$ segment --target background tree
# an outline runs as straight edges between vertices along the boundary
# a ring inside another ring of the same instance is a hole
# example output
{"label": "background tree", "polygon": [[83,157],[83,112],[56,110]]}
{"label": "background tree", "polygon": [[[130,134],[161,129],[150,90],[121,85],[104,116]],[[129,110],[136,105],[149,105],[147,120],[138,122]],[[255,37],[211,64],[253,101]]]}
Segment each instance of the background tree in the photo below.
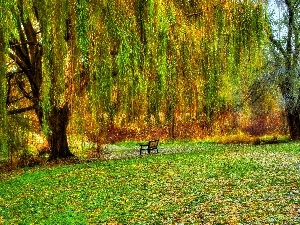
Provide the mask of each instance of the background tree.
{"label": "background tree", "polygon": [[270,25],[268,28],[268,35],[270,43],[270,48],[266,51],[267,57],[267,64],[266,71],[258,83],[260,87],[264,86],[264,90],[272,88],[272,85],[276,84],[282,96],[285,113],[290,136],[292,140],[299,140],[300,138],[300,89],[300,58],[299,54],[300,50],[300,17],[299,13],[300,7],[300,0],[279,0],[277,1],[269,1],[269,13],[270,11],[269,20]]}

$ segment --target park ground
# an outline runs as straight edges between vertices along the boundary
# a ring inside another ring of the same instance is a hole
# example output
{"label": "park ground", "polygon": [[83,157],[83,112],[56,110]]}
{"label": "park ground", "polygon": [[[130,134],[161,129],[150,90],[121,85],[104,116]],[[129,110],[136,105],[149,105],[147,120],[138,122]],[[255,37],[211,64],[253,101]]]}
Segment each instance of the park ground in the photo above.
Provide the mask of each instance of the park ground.
{"label": "park ground", "polygon": [[69,165],[42,165],[30,168],[29,167],[2,174],[0,178],[0,224],[300,224],[300,218],[300,142],[295,142],[257,145],[241,144],[220,144],[201,142],[180,141],[171,143],[160,143],[158,154],[138,156],[138,146],[132,142],[106,146],[107,157],[101,160],[84,161]]}

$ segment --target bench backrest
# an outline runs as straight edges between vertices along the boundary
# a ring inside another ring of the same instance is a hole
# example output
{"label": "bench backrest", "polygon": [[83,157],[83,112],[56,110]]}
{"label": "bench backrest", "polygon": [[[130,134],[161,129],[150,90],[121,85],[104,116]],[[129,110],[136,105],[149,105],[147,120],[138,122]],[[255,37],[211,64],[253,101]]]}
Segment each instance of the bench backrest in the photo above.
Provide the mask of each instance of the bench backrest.
{"label": "bench backrest", "polygon": [[151,140],[153,141],[149,141],[148,146],[150,149],[155,148],[157,148],[159,140]]}

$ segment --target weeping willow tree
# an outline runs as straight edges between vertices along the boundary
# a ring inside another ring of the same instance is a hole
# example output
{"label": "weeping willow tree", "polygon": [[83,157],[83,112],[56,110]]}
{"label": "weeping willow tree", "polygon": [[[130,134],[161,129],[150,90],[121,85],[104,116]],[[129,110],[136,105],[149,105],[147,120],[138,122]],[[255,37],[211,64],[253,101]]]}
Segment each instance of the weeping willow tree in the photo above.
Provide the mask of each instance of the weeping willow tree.
{"label": "weeping willow tree", "polygon": [[[261,48],[263,18],[261,1],[229,1],[141,0],[128,1],[82,0],[78,1],[14,0],[7,3],[1,1],[1,7],[7,14],[2,16],[3,23],[0,28],[1,51],[0,55],[1,83],[1,116],[5,129],[9,129],[8,116],[24,113],[29,113],[37,118],[42,131],[48,140],[51,151],[50,158],[62,158],[72,156],[68,145],[67,130],[70,120],[75,118],[75,129],[84,129],[83,122],[97,128],[116,124],[123,125],[144,121],[149,124],[166,124],[171,126],[174,137],[175,122],[189,118],[198,120],[204,116],[210,120],[214,120],[216,114],[232,104],[235,97],[230,93],[238,90],[253,68],[259,66],[258,58]],[[8,137],[4,131],[1,135],[4,147]]]}
{"label": "weeping willow tree", "polygon": [[[182,75],[181,80],[188,78],[189,87],[182,88],[189,91],[185,96],[189,96],[192,100],[183,105],[195,110],[189,114],[195,119],[204,123],[206,127],[210,127],[222,113],[231,112],[236,111],[241,103],[249,85],[255,76],[253,72],[262,66],[262,51],[265,38],[264,29],[266,25],[264,17],[264,9],[261,1],[214,1],[177,1],[177,6],[181,8],[186,18],[184,22],[189,29],[184,38],[187,42],[188,48],[183,48],[180,53],[184,63],[181,69],[177,73]],[[186,113],[186,108],[181,110]],[[195,93],[193,96],[189,93]]]}
{"label": "weeping willow tree", "polygon": [[6,97],[7,115],[13,115],[33,111],[38,119],[40,125],[43,129],[49,143],[51,150],[51,158],[66,157],[72,156],[67,143],[66,129],[69,121],[70,110],[74,93],[73,77],[75,73],[74,64],[74,55],[73,32],[70,25],[74,19],[74,2],[64,1],[54,2],[44,1],[27,1],[20,0],[10,2],[7,12],[11,13],[4,22],[7,26],[5,32],[7,39],[2,43],[7,43],[10,49],[6,51],[12,61],[11,70],[6,76],[7,80]]}

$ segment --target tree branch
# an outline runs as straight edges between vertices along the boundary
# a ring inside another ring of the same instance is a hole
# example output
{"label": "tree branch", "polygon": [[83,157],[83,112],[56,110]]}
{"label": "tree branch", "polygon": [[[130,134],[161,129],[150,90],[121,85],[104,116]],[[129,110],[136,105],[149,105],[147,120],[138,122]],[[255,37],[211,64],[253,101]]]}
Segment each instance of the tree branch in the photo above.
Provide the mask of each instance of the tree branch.
{"label": "tree branch", "polygon": [[[12,100],[8,101],[10,100],[8,98],[6,105],[7,103],[7,107],[8,106],[17,102],[27,97],[23,96],[17,99]],[[9,97],[9,96],[8,95],[8,97]]]}
{"label": "tree branch", "polygon": [[10,115],[14,115],[22,113],[33,110],[37,107],[34,105],[33,105],[28,107],[12,110],[11,110],[7,112],[9,116]]}
{"label": "tree branch", "polygon": [[[298,19],[294,19],[293,23],[294,37],[294,48],[293,61],[296,62],[299,60],[300,46],[300,36],[299,38],[300,32],[300,26],[299,21],[296,20]],[[296,12],[296,16],[294,17],[297,17],[297,13],[298,14],[300,13],[296,11],[299,6],[300,2],[300,0],[299,0],[294,3],[294,9]]]}
{"label": "tree branch", "polygon": [[26,63],[21,60],[18,56],[10,52],[9,55],[11,59],[15,61],[24,73],[25,73],[26,70],[27,72],[27,67]]}
{"label": "tree branch", "polygon": [[39,46],[40,44],[40,43],[32,41],[24,41],[26,42],[18,43],[12,43],[11,42],[10,47],[14,47],[18,46],[27,45]]}
{"label": "tree branch", "polygon": [[286,60],[287,57],[287,54],[279,41],[274,38],[273,34],[270,34],[269,37],[270,42],[272,43],[283,56]]}
{"label": "tree branch", "polygon": [[289,0],[285,0],[287,6],[288,16],[288,32],[286,48],[287,50],[287,55],[290,57],[292,54],[292,39],[293,33],[294,17],[294,12],[291,1]]}
{"label": "tree branch", "polygon": [[24,82],[23,82],[17,78],[16,79],[16,80],[18,87],[20,91],[23,95],[25,97],[30,100],[34,99],[33,98],[30,94],[30,93],[27,92],[24,87]]}
{"label": "tree branch", "polygon": [[[12,51],[18,56],[19,56],[20,60],[21,58],[25,64],[29,67],[30,63],[31,64],[29,55],[28,48],[23,45],[16,45],[14,46],[10,46],[11,51]],[[14,43],[9,43],[12,44],[16,44]],[[23,50],[24,49],[26,50]]]}
{"label": "tree branch", "polygon": [[203,12],[196,12],[194,13],[189,14],[185,15],[188,17],[197,16],[203,16]]}
{"label": "tree branch", "polygon": [[12,72],[8,72],[6,75],[7,78],[12,77],[17,74],[22,74],[25,72],[21,70],[20,71]]}

